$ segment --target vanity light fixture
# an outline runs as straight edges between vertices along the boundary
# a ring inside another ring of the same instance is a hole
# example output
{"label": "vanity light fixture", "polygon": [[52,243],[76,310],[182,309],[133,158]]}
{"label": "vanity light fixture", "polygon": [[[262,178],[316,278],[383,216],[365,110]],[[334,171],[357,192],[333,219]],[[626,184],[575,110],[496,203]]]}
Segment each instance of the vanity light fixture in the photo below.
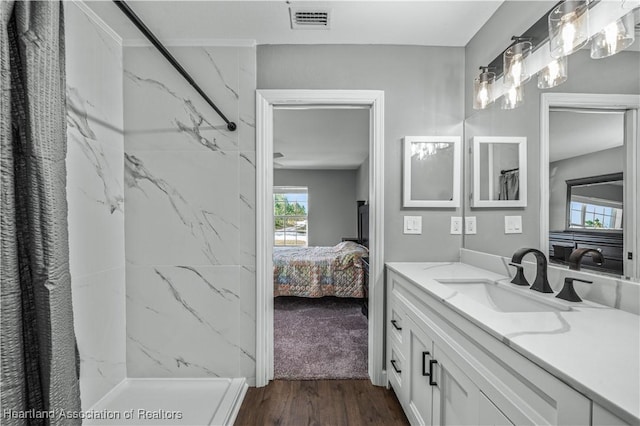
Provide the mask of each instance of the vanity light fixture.
{"label": "vanity light fixture", "polygon": [[[587,44],[592,36],[591,57],[596,59],[610,56],[630,46],[635,41],[635,24],[640,14],[640,0],[618,0],[620,9],[616,10],[615,0],[561,0],[520,36],[511,37],[512,43],[485,67],[480,67],[481,71],[480,76],[474,79],[474,90],[473,109],[484,109],[499,97],[503,97],[502,109],[514,109],[523,102],[523,87],[533,73],[537,72],[537,86],[540,90],[555,87],[566,81],[568,77],[568,56]],[[503,84],[496,89],[494,84],[501,79]],[[617,20],[603,28],[603,22]],[[593,13],[593,21],[590,25],[590,13]],[[550,57],[546,52],[548,46]],[[593,24],[598,27],[589,28]],[[498,74],[491,71],[499,70]]]}
{"label": "vanity light fixture", "polygon": [[565,0],[554,8],[548,16],[548,24],[550,47],[550,53],[553,58],[558,58],[569,55],[575,52],[585,45],[589,40],[589,0]]}
{"label": "vanity light fixture", "polygon": [[495,81],[495,73],[488,70],[491,68],[484,66],[478,67],[481,71],[480,75],[474,79],[474,96],[473,109],[485,109],[489,104],[493,102],[493,88]]}
{"label": "vanity light fixture", "polygon": [[530,74],[527,70],[525,60],[530,55],[533,46],[530,38],[513,36],[512,39],[516,42],[504,51],[503,57],[504,69],[503,67],[504,83],[509,86],[519,86],[527,82],[530,78]]}
{"label": "vanity light fixture", "polygon": [[524,101],[524,85],[516,86],[512,85],[505,93],[502,100],[501,108],[506,110],[518,108]]}
{"label": "vanity light fixture", "polygon": [[537,86],[540,89],[546,89],[555,87],[565,82],[568,76],[568,65],[567,57],[565,56],[560,58],[554,59],[544,68],[538,72],[537,77],[538,77]]}
{"label": "vanity light fixture", "polygon": [[616,21],[608,25],[600,32],[593,36],[591,47],[591,58],[596,59],[606,58],[623,50],[632,45],[635,39],[635,21],[633,12],[631,12]]}

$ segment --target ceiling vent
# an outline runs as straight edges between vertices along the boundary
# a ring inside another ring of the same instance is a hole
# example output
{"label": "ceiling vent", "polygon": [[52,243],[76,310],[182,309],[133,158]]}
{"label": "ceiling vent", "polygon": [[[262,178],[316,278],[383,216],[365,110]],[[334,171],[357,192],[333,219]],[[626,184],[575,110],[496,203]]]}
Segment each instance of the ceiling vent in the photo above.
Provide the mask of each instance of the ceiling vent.
{"label": "ceiling vent", "polygon": [[305,29],[326,30],[330,28],[330,10],[328,9],[291,8],[289,8],[291,27],[293,29]]}

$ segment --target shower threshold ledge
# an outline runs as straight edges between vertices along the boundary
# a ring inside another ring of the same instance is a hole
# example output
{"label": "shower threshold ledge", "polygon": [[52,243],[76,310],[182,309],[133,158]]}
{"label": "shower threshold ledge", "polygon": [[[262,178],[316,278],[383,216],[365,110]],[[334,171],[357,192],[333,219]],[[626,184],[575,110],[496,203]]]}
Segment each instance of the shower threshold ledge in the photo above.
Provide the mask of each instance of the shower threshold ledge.
{"label": "shower threshold ledge", "polygon": [[83,425],[233,425],[248,387],[245,378],[228,379],[224,378],[206,379],[202,378],[162,379],[137,379],[129,378],[121,382],[90,409],[83,412]]}

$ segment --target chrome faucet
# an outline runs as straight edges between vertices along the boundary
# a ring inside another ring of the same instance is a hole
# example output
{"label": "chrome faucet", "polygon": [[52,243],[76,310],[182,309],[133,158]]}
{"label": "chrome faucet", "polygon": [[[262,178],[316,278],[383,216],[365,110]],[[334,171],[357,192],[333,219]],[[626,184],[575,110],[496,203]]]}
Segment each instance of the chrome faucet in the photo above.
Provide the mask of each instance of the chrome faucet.
{"label": "chrome faucet", "polygon": [[529,253],[533,253],[535,255],[537,263],[537,273],[533,284],[529,289],[545,293],[553,293],[548,281],[547,270],[547,265],[548,263],[545,255],[539,250],[532,248],[521,248],[514,253],[512,257],[512,261],[511,265],[518,268],[518,272],[512,281],[514,284],[524,285],[528,284],[524,278],[521,263],[524,256]]}
{"label": "chrome faucet", "polygon": [[600,265],[605,262],[601,252],[595,249],[589,248],[580,248],[574,250],[571,254],[568,260],[569,265],[569,269],[579,271],[580,269],[580,264],[584,256],[590,253],[593,261],[597,264]]}

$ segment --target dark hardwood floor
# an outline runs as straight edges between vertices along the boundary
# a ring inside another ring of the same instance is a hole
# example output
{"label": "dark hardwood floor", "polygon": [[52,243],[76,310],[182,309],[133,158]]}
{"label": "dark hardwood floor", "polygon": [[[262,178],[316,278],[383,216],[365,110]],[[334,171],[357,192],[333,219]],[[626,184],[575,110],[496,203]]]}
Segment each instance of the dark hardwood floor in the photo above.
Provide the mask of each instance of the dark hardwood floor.
{"label": "dark hardwood floor", "polygon": [[393,391],[382,387],[373,386],[369,380],[336,380],[296,381],[274,380],[267,387],[249,389],[238,414],[235,424],[239,426],[252,425],[289,425],[293,426],[314,425],[347,425],[351,426],[364,425],[409,425],[408,421]]}

